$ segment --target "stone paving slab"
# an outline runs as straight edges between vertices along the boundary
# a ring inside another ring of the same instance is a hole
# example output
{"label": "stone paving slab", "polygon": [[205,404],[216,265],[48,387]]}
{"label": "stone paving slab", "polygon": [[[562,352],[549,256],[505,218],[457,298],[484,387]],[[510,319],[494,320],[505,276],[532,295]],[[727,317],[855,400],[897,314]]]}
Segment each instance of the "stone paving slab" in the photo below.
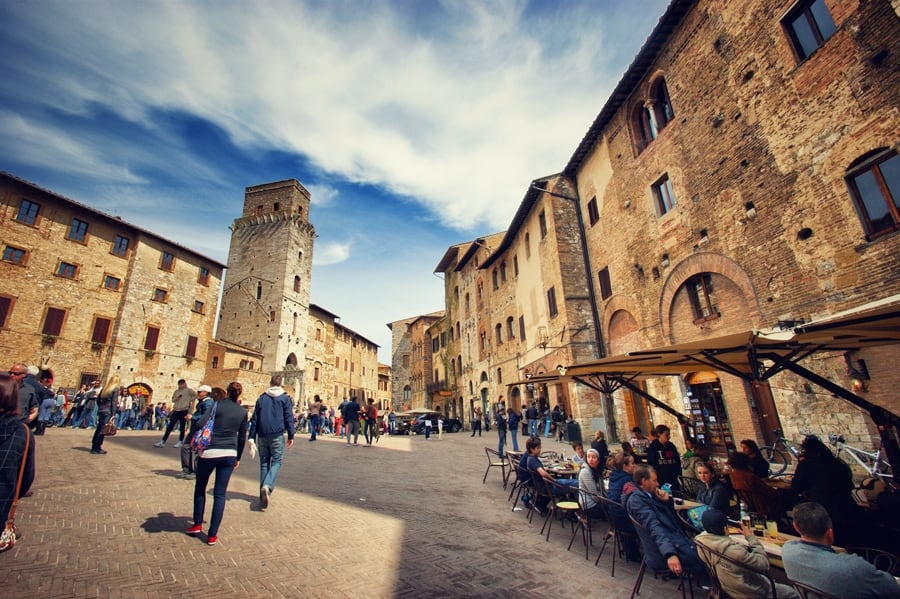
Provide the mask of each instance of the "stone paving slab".
{"label": "stone paving slab", "polygon": [[[20,501],[17,522],[23,537],[13,550],[0,555],[0,586],[3,599],[13,598],[262,597],[416,598],[421,597],[629,597],[638,566],[617,561],[615,578],[609,577],[611,553],[607,548],[598,568],[593,565],[601,540],[598,533],[588,562],[578,538],[568,553],[569,529],[555,526],[548,543],[539,533],[540,523],[528,524],[523,511],[511,511],[496,468],[482,485],[486,459],[483,446],[497,444],[495,435],[444,434],[444,438],[383,437],[375,447],[347,447],[342,439],[321,436],[314,444],[301,434],[287,454],[269,509],[258,508],[258,464],[246,454],[230,485],[226,509],[217,546],[205,545],[205,533],[196,538],[183,534],[191,522],[193,482],[174,478],[180,470],[179,451],[171,447],[153,448],[158,432],[123,431],[106,441],[107,455],[89,455],[90,430],[52,429],[37,439],[37,475],[33,496]],[[681,596],[675,584],[646,576],[640,595],[658,598]]]}

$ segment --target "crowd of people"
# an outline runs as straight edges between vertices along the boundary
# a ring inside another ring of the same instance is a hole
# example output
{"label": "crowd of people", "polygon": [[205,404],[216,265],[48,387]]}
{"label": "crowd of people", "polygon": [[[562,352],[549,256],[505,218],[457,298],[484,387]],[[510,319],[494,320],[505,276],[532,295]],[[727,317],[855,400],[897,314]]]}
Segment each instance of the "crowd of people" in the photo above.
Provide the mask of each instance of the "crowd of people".
{"label": "crowd of people", "polygon": [[[900,587],[891,575],[880,571],[860,556],[832,551],[831,546],[878,546],[883,540],[872,537],[873,527],[862,525],[859,509],[851,498],[852,479],[848,466],[837,459],[819,439],[809,436],[802,444],[803,452],[790,483],[769,486],[769,466],[755,441],[746,438],[729,456],[724,469],[710,459],[708,448],[693,438],[685,441],[685,451],[680,453],[670,439],[672,433],[666,425],[658,425],[647,439],[638,427],[633,430],[631,439],[604,461],[601,457],[608,452],[605,436],[598,432],[586,453],[581,442],[572,442],[572,463],[578,473],[574,489],[543,481],[557,480],[542,458],[541,436],[527,438],[525,452],[515,466],[524,507],[544,515],[555,494],[568,493],[577,498],[586,518],[612,520],[622,550],[629,561],[645,560],[648,569],[707,582],[708,565],[715,566],[722,589],[735,599],[771,596],[770,584],[764,575],[747,573],[728,561],[704,564],[708,552],[698,551],[698,543],[762,573],[768,572],[769,560],[759,541],[741,516],[745,511],[760,519],[774,520],[782,532],[801,538],[784,544],[783,560],[787,578],[824,590],[841,589],[840,597],[900,597]],[[693,532],[688,518],[677,518],[675,504],[686,496],[679,483],[690,483],[691,499],[700,504]],[[778,583],[774,589],[779,599],[799,597],[793,587]]]}

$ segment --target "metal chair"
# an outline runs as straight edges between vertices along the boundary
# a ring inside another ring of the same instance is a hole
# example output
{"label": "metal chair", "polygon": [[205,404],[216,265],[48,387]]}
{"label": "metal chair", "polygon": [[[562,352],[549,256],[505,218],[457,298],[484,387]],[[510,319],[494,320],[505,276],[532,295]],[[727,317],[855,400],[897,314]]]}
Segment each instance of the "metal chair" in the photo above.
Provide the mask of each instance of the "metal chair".
{"label": "metal chair", "polygon": [[512,473],[516,472],[516,467],[524,452],[506,451],[505,453],[505,457],[508,463],[508,469],[506,472],[506,479],[504,487],[508,484],[508,480]]}
{"label": "metal chair", "polygon": [[736,569],[742,572],[742,578],[745,578],[747,573],[761,577],[766,579],[771,592],[770,599],[777,599],[777,593],[775,583],[771,576],[767,572],[759,570],[748,565],[740,562],[694,539],[695,545],[701,558],[715,585],[719,586],[719,594],[722,599],[729,596],[726,589],[722,587],[717,570],[723,561],[728,563],[732,569]]}
{"label": "metal chair", "polygon": [[608,527],[603,544],[595,561],[595,566],[599,565],[599,562],[604,552],[606,545],[611,537],[614,541],[611,571],[611,576],[614,577],[615,572],[616,556],[624,557],[625,553],[625,548],[622,541],[626,538],[632,538],[637,546],[639,542],[635,533],[616,526],[615,518],[609,507],[614,506],[624,510],[624,507],[619,503],[602,496],[597,496],[599,502],[606,517]]}
{"label": "metal chair", "polygon": [[503,487],[505,490],[507,482],[506,470],[509,466],[508,460],[505,456],[501,456],[497,451],[490,448],[485,447],[485,452],[488,461],[488,465],[483,478],[483,484],[485,483],[488,474],[492,468],[501,468]]}
{"label": "metal chair", "polygon": [[801,597],[803,599],[839,599],[838,597],[827,592],[805,584],[794,581],[790,581],[792,585]]}
{"label": "metal chair", "polygon": [[679,485],[681,495],[686,499],[695,500],[700,489],[701,482],[696,478],[679,475],[677,478]]}
{"label": "metal chair", "polygon": [[508,501],[513,500],[511,511],[514,511],[524,488],[525,489],[532,488],[530,472],[525,468],[520,467],[518,461],[510,461],[510,472],[516,472],[516,477],[510,489]]}
{"label": "metal chair", "polygon": [[859,555],[880,570],[887,572],[896,577],[900,577],[900,556],[887,551],[875,548],[861,547],[846,547],[847,552]]}
{"label": "metal chair", "polygon": [[710,587],[708,595],[708,599],[729,599],[727,593],[722,589],[717,570],[715,566],[716,561],[713,550],[699,542],[695,542],[698,554],[705,566],[710,579]]}
{"label": "metal chair", "polygon": [[[576,501],[570,499],[568,495],[570,488],[560,484],[553,480],[545,479],[541,477],[549,493],[548,514],[540,533],[544,533],[544,529],[546,526],[546,540],[549,541],[550,532],[552,528],[553,521],[561,515],[565,515],[572,514],[577,519],[577,513],[582,510],[580,504]],[[576,528],[573,522],[573,531]]]}

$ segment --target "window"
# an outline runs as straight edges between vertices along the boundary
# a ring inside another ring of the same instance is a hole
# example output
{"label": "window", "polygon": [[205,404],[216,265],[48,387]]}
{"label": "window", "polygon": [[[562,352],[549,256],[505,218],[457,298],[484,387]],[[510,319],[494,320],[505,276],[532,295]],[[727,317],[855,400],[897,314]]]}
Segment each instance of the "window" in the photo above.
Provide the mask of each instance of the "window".
{"label": "window", "polygon": [[539,227],[541,239],[544,239],[546,236],[548,231],[547,228],[547,223],[545,211],[541,211],[539,215]]}
{"label": "window", "polygon": [[502,370],[501,368],[497,368],[496,374],[497,380],[497,384],[502,384]]}
{"label": "window", "polygon": [[219,360],[218,356],[214,356],[212,359],[212,363],[211,365],[213,369],[217,369]]}
{"label": "window", "polygon": [[157,348],[159,339],[160,329],[161,328],[153,326],[149,326],[148,325],[143,349],[146,351],[155,351]]}
{"label": "window", "polygon": [[172,272],[174,269],[175,261],[175,257],[172,253],[163,251],[162,254],[159,268],[165,271]]}
{"label": "window", "polygon": [[501,282],[505,283],[507,280],[507,266],[505,261],[503,261],[500,265],[500,274]]}
{"label": "window", "polygon": [[[339,369],[340,367],[340,359],[338,356],[336,359],[335,367]],[[408,366],[408,360],[407,363],[404,365]]]}
{"label": "window", "polygon": [[116,235],[111,251],[111,253],[117,256],[122,257],[126,257],[129,248],[130,240],[126,237],[120,235]]}
{"label": "window", "polygon": [[320,379],[320,371],[319,367],[315,367],[314,370],[314,381],[319,381]]}
{"label": "window", "polygon": [[900,157],[893,151],[879,150],[858,160],[848,170],[846,180],[864,228],[869,239],[900,229]]}
{"label": "window", "polygon": [[526,337],[525,330],[525,325],[524,316],[519,316],[519,337],[520,341],[525,341]]}
{"label": "window", "polygon": [[121,283],[120,279],[116,277],[109,275],[104,275],[103,287],[112,290],[117,291],[120,289]]}
{"label": "window", "polygon": [[199,267],[198,283],[205,286],[208,286],[210,273],[209,269],[205,267]]}
{"label": "window", "polygon": [[672,188],[671,182],[667,174],[652,186],[652,190],[656,205],[657,215],[661,216],[672,210],[676,204],[676,200]]}
{"label": "window", "polygon": [[598,272],[598,279],[602,300],[608,299],[612,294],[609,270],[608,265]]}
{"label": "window", "polygon": [[164,289],[160,288],[155,288],[152,297],[152,301],[165,303],[168,299],[168,291]]}
{"label": "window", "polygon": [[10,313],[14,302],[13,298],[6,296],[0,296],[0,328],[6,328],[8,319]]}
{"label": "window", "polygon": [[34,226],[36,223],[40,208],[40,205],[27,199],[23,198],[20,204],[15,220],[21,223]]}
{"label": "window", "polygon": [[632,126],[635,132],[636,145],[639,153],[657,138],[659,134],[675,117],[664,78],[659,77],[652,84],[649,97],[643,102],[635,105],[631,116]]}
{"label": "window", "polygon": [[300,292],[301,286],[301,280],[299,276],[295,275],[294,277],[293,286],[293,291],[296,292]]}
{"label": "window", "polygon": [[185,351],[185,357],[190,358],[195,358],[197,354],[198,337],[189,335],[187,341]]}
{"label": "window", "polygon": [[495,335],[496,341],[498,346],[502,344],[502,326],[499,322],[495,327]]}
{"label": "window", "polygon": [[480,334],[480,348],[483,353],[487,350],[487,339],[486,334],[483,330]]}
{"label": "window", "polygon": [[687,290],[694,315],[694,322],[697,323],[718,318],[720,315],[715,304],[711,276],[708,272],[691,278],[686,283]]}
{"label": "window", "polygon": [[196,313],[203,314],[204,312],[205,306],[204,302],[197,300],[195,300],[193,306],[192,311]]}
{"label": "window", "polygon": [[497,269],[495,268],[492,273],[492,278],[493,290],[497,290],[499,286],[499,278]]}
{"label": "window", "polygon": [[470,294],[466,292],[465,297],[464,304],[465,312],[466,316],[468,316],[470,311]]}
{"label": "window", "polygon": [[7,246],[4,248],[2,260],[8,262],[18,265],[24,265],[27,257],[27,251],[23,249],[12,246]]}
{"label": "window", "polygon": [[69,239],[81,243],[85,243],[88,227],[88,223],[77,218],[73,218],[67,237]]}
{"label": "window", "polygon": [[519,268],[517,255],[514,255],[513,260],[513,268],[514,276],[518,278],[519,272]]}
{"label": "window", "polygon": [[113,320],[101,317],[96,317],[94,321],[91,336],[91,343],[96,344],[105,344],[108,342],[112,321]]}
{"label": "window", "polygon": [[826,5],[824,0],[800,0],[781,22],[787,34],[793,49],[799,61],[806,59],[829,39],[836,29],[833,19]]}
{"label": "window", "polygon": [[597,206],[596,196],[589,201],[587,206],[588,210],[589,222],[591,226],[595,225],[599,220],[599,214]]}
{"label": "window", "polygon": [[514,320],[511,316],[506,319],[507,338],[512,340],[515,336],[514,327]]}
{"label": "window", "polygon": [[531,254],[530,247],[530,234],[526,232],[524,237],[524,241],[525,249],[526,259],[529,259]]}
{"label": "window", "polygon": [[43,335],[59,336],[66,316],[66,310],[48,307],[45,316],[43,325],[41,331]]}
{"label": "window", "polygon": [[56,271],[56,275],[64,278],[73,279],[75,278],[78,270],[76,265],[70,263],[64,262],[60,262]]}
{"label": "window", "polygon": [[556,316],[558,314],[558,310],[555,293],[555,289],[556,288],[552,287],[547,290],[547,295],[549,315],[551,318]]}

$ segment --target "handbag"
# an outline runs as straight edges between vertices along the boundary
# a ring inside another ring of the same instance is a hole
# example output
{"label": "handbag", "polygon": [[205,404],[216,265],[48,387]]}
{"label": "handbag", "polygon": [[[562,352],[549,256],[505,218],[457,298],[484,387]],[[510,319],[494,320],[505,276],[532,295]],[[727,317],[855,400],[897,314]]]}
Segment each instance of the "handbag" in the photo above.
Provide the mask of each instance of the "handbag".
{"label": "handbag", "polygon": [[194,436],[191,444],[197,451],[202,453],[207,448],[208,448],[211,442],[216,409],[218,402],[214,401],[211,409],[204,423]]}
{"label": "handbag", "polygon": [[117,428],[114,421],[112,416],[103,427],[101,434],[105,436],[115,436],[117,433]]}
{"label": "handbag", "polygon": [[13,548],[18,537],[18,533],[14,522],[14,518],[20,491],[26,462],[29,449],[31,434],[27,426],[23,423],[26,433],[26,440],[24,452],[22,457],[12,505],[6,522],[3,530],[0,534],[0,553]]}

